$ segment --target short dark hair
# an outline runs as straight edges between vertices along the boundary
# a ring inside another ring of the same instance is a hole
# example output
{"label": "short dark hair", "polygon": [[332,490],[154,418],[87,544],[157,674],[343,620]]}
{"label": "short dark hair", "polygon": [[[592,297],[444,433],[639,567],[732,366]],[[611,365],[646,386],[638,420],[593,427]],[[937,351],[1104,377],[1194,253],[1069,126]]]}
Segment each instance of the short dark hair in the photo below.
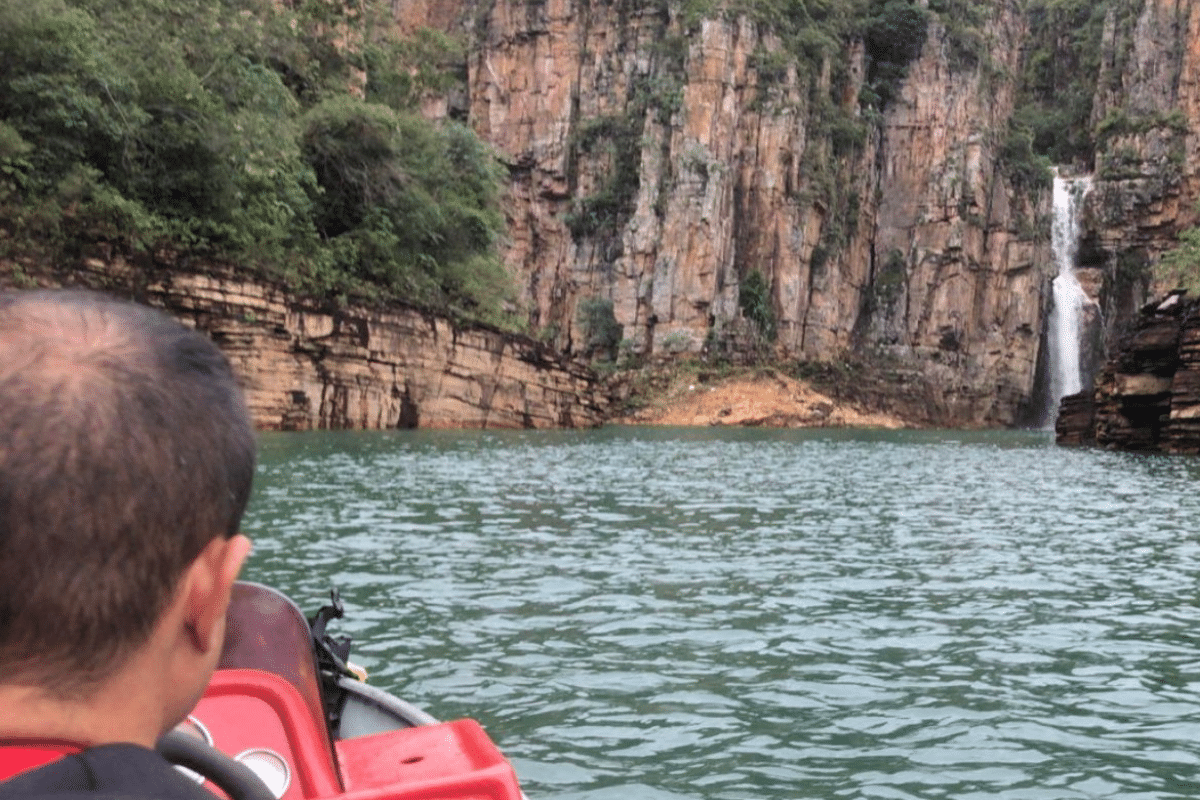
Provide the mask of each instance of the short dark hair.
{"label": "short dark hair", "polygon": [[228,361],[208,338],[154,309],[80,290],[0,293],[0,681],[36,686],[61,696],[96,687],[147,640],[188,566],[213,538],[236,534],[249,497],[255,465],[255,441],[251,421]]}

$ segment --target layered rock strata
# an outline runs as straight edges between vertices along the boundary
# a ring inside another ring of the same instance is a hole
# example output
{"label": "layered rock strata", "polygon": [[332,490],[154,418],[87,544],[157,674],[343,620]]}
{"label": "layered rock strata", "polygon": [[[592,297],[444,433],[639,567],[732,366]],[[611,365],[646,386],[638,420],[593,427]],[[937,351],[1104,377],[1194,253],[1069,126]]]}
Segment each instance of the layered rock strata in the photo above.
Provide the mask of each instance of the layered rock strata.
{"label": "layered rock strata", "polygon": [[244,387],[257,427],[267,430],[422,428],[533,428],[595,426],[603,420],[608,401],[591,369],[565,360],[534,340],[482,327],[462,326],[442,317],[412,309],[377,310],[353,306],[332,309],[310,306],[274,287],[241,277],[234,270],[209,266],[203,272],[178,268],[145,270],[120,261],[87,260],[82,268],[60,276],[60,281],[99,287],[160,307],[190,325],[207,332],[230,359]]}
{"label": "layered rock strata", "polygon": [[1093,389],[1065,399],[1056,426],[1056,440],[1063,444],[1094,444],[1114,450],[1200,454],[1200,300],[1185,301],[1180,293],[1173,293],[1161,302],[1146,306],[1119,342],[1117,349],[1097,378]]}

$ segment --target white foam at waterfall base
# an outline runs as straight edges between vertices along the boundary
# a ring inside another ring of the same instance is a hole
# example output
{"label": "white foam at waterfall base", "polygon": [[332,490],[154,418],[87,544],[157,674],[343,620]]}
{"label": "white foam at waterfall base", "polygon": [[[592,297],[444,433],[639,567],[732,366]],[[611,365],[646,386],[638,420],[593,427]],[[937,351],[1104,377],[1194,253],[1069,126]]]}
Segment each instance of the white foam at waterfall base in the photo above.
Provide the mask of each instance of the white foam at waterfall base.
{"label": "white foam at waterfall base", "polygon": [[1051,245],[1057,268],[1057,276],[1053,281],[1053,305],[1047,327],[1049,382],[1049,406],[1043,420],[1043,427],[1053,427],[1061,399],[1082,390],[1081,349],[1084,317],[1083,310],[1089,299],[1075,276],[1075,263],[1080,235],[1080,211],[1083,199],[1091,187],[1091,177],[1064,178],[1056,172],[1053,185],[1053,219]]}

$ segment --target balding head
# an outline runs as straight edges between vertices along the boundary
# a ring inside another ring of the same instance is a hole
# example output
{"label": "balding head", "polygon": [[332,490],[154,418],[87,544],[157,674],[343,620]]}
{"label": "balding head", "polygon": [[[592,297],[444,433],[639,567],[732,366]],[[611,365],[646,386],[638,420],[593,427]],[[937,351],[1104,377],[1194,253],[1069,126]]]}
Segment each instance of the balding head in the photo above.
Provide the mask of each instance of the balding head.
{"label": "balding head", "polygon": [[28,683],[56,693],[78,692],[101,681],[147,638],[185,568],[214,537],[235,534],[248,499],[254,467],[254,440],[249,418],[228,362],[209,340],[157,311],[83,292],[35,292],[0,295],[0,553],[0,673],[6,681]]}

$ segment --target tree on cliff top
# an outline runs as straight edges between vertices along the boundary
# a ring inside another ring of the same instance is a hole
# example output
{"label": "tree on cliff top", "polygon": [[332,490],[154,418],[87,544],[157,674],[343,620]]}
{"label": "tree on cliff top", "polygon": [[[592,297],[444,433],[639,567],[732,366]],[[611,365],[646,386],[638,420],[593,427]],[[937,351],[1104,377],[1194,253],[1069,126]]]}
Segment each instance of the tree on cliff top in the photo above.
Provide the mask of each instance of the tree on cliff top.
{"label": "tree on cliff top", "polygon": [[498,208],[498,165],[474,135],[455,123],[436,129],[415,115],[345,97],[334,97],[314,107],[305,114],[302,150],[322,190],[315,202],[315,223],[323,239],[333,244],[333,267],[425,303],[476,310],[486,303],[494,311],[509,289],[498,258],[489,258],[504,223]]}
{"label": "tree on cliff top", "polygon": [[[292,9],[262,0],[0,0],[0,225],[4,250],[67,258],[99,240],[132,250],[163,247],[225,259],[289,281],[293,288],[327,296],[357,294],[382,300],[399,299],[496,319],[509,289],[494,246],[504,224],[497,205],[501,177],[496,159],[469,130],[455,124],[435,125],[400,107],[421,97],[410,70],[400,64],[401,44],[360,35],[353,49],[341,45],[349,25],[364,26],[367,16],[325,3],[303,3]],[[373,73],[367,89],[398,107],[373,104],[349,95],[368,61]]]}

